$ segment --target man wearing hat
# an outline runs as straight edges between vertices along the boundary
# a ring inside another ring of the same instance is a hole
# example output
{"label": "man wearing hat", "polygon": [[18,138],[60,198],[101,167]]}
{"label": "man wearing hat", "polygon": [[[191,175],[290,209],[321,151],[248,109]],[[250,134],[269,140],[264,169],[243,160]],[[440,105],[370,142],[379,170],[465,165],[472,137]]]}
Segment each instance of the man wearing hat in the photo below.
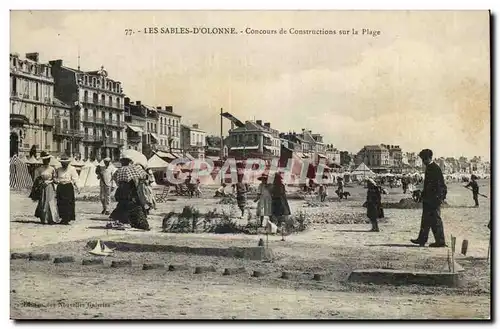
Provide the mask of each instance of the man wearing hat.
{"label": "man wearing hat", "polygon": [[115,171],[114,167],[110,166],[111,159],[107,156],[103,161],[103,165],[101,165],[96,168],[96,173],[98,178],[100,182],[100,198],[102,205],[103,209],[101,214],[109,215],[108,207],[109,207],[111,200],[111,195],[113,186],[113,182],[112,177]]}
{"label": "man wearing hat", "polygon": [[429,247],[446,247],[443,224],[440,215],[440,208],[445,199],[446,199],[447,189],[441,169],[436,163],[432,161],[433,153],[430,149],[424,149],[419,154],[419,156],[426,167],[423,190],[422,189],[421,197],[423,204],[423,209],[420,232],[417,239],[412,239],[411,242],[418,245],[423,246],[427,243],[430,228],[431,229],[435,239],[435,243],[431,243]]}
{"label": "man wearing hat", "polygon": [[471,174],[471,179],[469,183],[466,185],[464,186],[467,188],[471,188],[472,190],[473,195],[473,199],[475,203],[475,207],[479,207],[478,194],[479,196],[479,187],[477,181],[477,176],[473,174],[472,176]]}

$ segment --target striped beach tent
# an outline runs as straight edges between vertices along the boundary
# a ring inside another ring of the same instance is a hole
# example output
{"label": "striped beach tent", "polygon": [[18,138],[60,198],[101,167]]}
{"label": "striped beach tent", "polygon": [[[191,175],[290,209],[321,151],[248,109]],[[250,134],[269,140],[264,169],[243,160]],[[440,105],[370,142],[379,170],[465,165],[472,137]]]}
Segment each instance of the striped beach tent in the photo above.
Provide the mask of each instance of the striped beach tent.
{"label": "striped beach tent", "polygon": [[27,165],[16,155],[10,159],[10,188],[15,189],[29,189],[33,186],[33,181],[29,173]]}

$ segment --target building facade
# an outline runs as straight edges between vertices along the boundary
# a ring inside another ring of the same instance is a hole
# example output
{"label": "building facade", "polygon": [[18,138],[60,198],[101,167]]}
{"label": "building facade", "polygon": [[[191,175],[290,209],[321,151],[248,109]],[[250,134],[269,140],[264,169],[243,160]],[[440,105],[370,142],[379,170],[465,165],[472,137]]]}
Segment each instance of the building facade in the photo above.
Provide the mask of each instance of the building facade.
{"label": "building facade", "polygon": [[158,149],[165,151],[176,151],[178,152],[182,150],[181,139],[181,116],[175,113],[172,106],[164,106],[164,109],[160,106],[156,108],[158,112],[158,125],[159,127],[158,132],[159,140]]}
{"label": "building facade", "polygon": [[39,53],[28,53],[24,59],[17,54],[10,54],[10,148],[11,154],[28,155],[31,147],[35,146],[38,152],[42,151],[52,152],[54,117],[54,81],[49,64],[39,63]]}
{"label": "building facade", "polygon": [[121,82],[109,78],[103,67],[96,71],[84,71],[63,66],[63,60],[50,61],[52,74],[55,81],[54,95],[66,104],[71,104],[75,106],[71,113],[72,119],[70,128],[78,132],[80,137],[73,140],[72,150],[74,154],[78,152],[83,159],[89,159],[109,157],[114,161],[118,161],[122,150],[126,147],[126,142],[124,118],[124,95]]}
{"label": "building facade", "polygon": [[200,159],[204,159],[205,155],[206,139],[207,135],[206,132],[199,128],[199,124],[194,124],[191,126],[181,125],[181,146],[183,153],[187,152],[195,158]]}
{"label": "building facade", "polygon": [[385,172],[390,170],[390,155],[389,151],[385,146],[381,145],[366,145],[358,152],[355,158],[355,162],[356,166],[362,163],[366,165],[375,172]]}
{"label": "building facade", "polygon": [[246,121],[244,126],[229,130],[229,134],[227,141],[229,156],[238,159],[256,158],[267,159],[275,158],[280,156],[281,148],[281,144],[279,132],[271,127],[270,123],[264,123],[264,125],[260,119],[256,121]]}
{"label": "building facade", "polygon": [[389,152],[389,166],[391,171],[395,173],[402,173],[403,171],[403,154],[402,150],[399,145],[394,145],[382,144],[381,146],[386,148]]}
{"label": "building facade", "polygon": [[327,144],[326,147],[325,154],[328,161],[328,163],[329,163],[340,166],[341,164],[341,158],[340,151],[331,144]]}

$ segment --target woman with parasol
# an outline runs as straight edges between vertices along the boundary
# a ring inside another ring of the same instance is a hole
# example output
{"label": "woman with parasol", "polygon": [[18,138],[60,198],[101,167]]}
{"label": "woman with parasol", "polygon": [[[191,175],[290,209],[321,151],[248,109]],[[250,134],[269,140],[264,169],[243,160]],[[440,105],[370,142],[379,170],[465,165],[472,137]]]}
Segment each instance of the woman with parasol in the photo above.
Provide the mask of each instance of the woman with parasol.
{"label": "woman with parasol", "polygon": [[111,214],[110,218],[122,224],[130,224],[130,227],[150,231],[146,212],[145,205],[139,196],[138,187],[141,180],[146,180],[148,175],[137,163],[141,161],[136,161],[134,166],[134,154],[130,150],[126,150],[120,159],[121,167],[117,169],[113,175],[113,179],[117,185],[117,189],[115,194],[115,198],[118,203],[115,209]]}

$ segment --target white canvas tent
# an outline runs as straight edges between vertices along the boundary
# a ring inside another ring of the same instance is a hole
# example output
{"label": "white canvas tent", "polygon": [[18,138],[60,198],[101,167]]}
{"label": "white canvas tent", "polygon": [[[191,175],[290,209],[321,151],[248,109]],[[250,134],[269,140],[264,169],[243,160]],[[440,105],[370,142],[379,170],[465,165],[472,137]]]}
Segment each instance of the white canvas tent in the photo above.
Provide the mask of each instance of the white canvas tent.
{"label": "white canvas tent", "polygon": [[161,169],[166,170],[169,164],[168,162],[164,160],[156,154],[154,154],[148,161],[147,163],[147,167],[151,169]]}
{"label": "white canvas tent", "polygon": [[96,174],[96,167],[97,166],[92,163],[88,162],[82,167],[77,185],[82,188],[91,187],[98,187],[99,185],[99,181]]}
{"label": "white canvas tent", "polygon": [[358,180],[364,178],[374,177],[376,175],[366,164],[362,163],[357,167],[357,168],[350,173],[352,175],[350,176],[355,176]]}

